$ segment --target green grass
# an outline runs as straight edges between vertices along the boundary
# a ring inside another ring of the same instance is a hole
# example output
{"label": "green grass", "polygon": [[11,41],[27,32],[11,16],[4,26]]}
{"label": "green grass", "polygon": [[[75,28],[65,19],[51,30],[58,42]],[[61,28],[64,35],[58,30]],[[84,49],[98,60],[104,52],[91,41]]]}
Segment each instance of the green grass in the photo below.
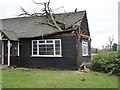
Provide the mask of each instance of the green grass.
{"label": "green grass", "polygon": [[0,90],[1,90],[2,86],[2,70],[0,70]]}
{"label": "green grass", "polygon": [[[2,87],[5,88],[118,88],[118,77],[116,76],[109,76],[106,74],[96,72],[92,72],[86,73],[75,71],[70,70],[66,71],[60,71],[44,70],[30,69],[30,71],[26,71],[19,69],[6,69],[2,71]],[[80,80],[83,78],[85,78],[85,81]]]}

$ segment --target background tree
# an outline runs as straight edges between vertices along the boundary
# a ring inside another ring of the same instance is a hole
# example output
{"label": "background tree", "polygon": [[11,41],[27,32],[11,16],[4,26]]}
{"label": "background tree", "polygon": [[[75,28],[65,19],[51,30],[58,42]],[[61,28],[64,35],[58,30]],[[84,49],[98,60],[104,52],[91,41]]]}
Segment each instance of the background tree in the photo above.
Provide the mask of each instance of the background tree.
{"label": "background tree", "polygon": [[109,47],[111,51],[112,49],[113,42],[114,40],[113,35],[111,36],[109,36]]}
{"label": "background tree", "polygon": [[115,51],[117,51],[117,44],[115,42],[112,46],[112,50]]}

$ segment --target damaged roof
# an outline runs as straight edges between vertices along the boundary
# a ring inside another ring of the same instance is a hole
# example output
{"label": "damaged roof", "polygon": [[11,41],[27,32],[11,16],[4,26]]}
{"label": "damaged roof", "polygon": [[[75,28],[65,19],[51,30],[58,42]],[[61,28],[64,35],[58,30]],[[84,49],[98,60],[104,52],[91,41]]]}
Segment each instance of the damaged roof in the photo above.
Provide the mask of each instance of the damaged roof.
{"label": "damaged roof", "polygon": [[[20,17],[16,18],[2,19],[2,28],[1,28],[4,33],[7,34],[8,37],[12,39],[25,38],[29,38],[36,37],[44,35],[51,34],[58,32],[61,32],[55,29],[57,28],[55,28],[51,27],[51,26],[39,23],[37,22],[43,22],[48,18],[45,16],[35,16],[33,17]],[[69,26],[74,24],[78,21],[83,19],[86,13],[86,11],[81,11],[77,12],[73,12],[67,13],[55,14],[53,15],[56,21],[57,20],[63,22],[67,25],[65,26]]]}

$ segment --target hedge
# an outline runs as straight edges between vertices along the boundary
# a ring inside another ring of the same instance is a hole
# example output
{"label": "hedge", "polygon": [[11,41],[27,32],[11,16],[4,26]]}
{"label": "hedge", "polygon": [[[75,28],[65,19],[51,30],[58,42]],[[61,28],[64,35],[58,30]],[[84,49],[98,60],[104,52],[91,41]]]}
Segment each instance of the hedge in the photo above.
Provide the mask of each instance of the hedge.
{"label": "hedge", "polygon": [[92,55],[91,65],[92,69],[96,71],[107,73],[110,75],[112,74],[120,76],[120,58],[117,58],[117,52],[105,52],[103,53],[99,53],[93,56]]}

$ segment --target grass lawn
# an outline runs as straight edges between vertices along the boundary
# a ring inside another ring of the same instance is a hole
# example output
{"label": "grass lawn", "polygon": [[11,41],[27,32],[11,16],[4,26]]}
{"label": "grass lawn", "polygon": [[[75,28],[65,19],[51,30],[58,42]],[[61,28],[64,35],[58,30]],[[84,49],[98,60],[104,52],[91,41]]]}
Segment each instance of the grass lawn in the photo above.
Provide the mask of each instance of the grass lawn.
{"label": "grass lawn", "polygon": [[70,70],[64,71],[55,70],[57,71],[47,70],[31,69],[27,71],[20,69],[9,69],[11,68],[3,70],[2,71],[2,87],[5,88],[118,88],[118,77],[116,76],[109,76],[106,74],[96,72],[92,72],[86,73]]}
{"label": "grass lawn", "polygon": [[2,86],[2,70],[0,68],[0,90],[1,90]]}

